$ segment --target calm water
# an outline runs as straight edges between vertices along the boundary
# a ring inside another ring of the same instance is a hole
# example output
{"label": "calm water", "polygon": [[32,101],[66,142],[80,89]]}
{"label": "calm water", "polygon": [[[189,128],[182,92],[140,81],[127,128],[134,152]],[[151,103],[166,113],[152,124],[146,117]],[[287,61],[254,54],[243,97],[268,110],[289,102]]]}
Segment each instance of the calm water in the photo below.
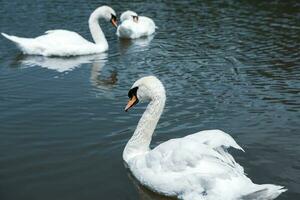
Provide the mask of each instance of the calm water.
{"label": "calm water", "polygon": [[[206,0],[186,3],[179,1],[167,1],[123,3],[115,1],[109,3],[119,14],[128,8],[153,18],[159,28],[155,37],[132,42],[119,40],[115,35],[115,30],[109,23],[101,22],[110,46],[109,50],[106,54],[66,59],[23,56],[14,45],[1,36],[0,41],[0,200],[42,200],[158,199],[162,198],[138,187],[130,178],[122,163],[122,151],[127,141],[133,132],[138,120],[145,108],[145,104],[140,105],[127,114],[123,110],[127,100],[127,93],[133,82],[141,76],[152,74],[162,80],[167,90],[167,103],[153,140],[153,146],[171,138],[184,136],[200,130],[218,128],[230,133],[247,153],[232,152],[255,183],[272,183],[286,186],[289,190],[278,199],[300,199],[300,36],[300,3],[296,1],[230,1],[222,2]],[[103,4],[99,1],[69,0],[40,1],[2,0],[0,11],[0,31],[21,36],[37,36],[50,29],[61,28],[76,31],[86,38],[91,39],[87,24],[89,14],[97,7]]]}

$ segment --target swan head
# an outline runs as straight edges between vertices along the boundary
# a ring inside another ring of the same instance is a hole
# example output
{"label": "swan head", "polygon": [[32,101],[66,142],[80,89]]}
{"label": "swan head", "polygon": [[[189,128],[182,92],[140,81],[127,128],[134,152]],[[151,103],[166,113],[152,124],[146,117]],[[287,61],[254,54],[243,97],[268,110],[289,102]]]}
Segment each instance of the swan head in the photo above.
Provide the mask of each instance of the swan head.
{"label": "swan head", "polygon": [[103,18],[107,21],[110,21],[111,22],[113,26],[117,27],[117,20],[116,13],[111,7],[107,6],[100,6],[102,7],[98,7],[91,15],[92,16],[94,16],[90,18],[96,19]]}
{"label": "swan head", "polygon": [[128,10],[128,11],[123,12],[120,18],[121,23],[122,22],[128,19],[133,19],[133,21],[138,22],[138,14],[132,11]]}
{"label": "swan head", "polygon": [[129,100],[127,105],[125,108],[126,113],[128,110],[139,102],[145,102],[154,100],[165,101],[166,97],[165,93],[165,89],[162,83],[159,79],[154,76],[147,76],[139,79],[134,83],[128,93]]}

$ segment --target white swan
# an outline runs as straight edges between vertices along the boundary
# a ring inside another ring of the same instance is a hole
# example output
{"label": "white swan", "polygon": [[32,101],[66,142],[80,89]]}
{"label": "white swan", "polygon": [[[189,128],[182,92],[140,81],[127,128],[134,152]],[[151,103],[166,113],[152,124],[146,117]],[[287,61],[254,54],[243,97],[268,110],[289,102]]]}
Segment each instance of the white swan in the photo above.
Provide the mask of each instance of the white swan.
{"label": "white swan", "polygon": [[172,139],[161,144],[151,150],[149,147],[154,130],[165,106],[166,97],[164,87],[160,81],[154,76],[149,76],[137,80],[133,85],[128,94],[130,99],[124,111],[126,111],[140,101],[150,101],[150,102],[141,118],[133,135],[126,145],[122,155],[125,162],[135,178],[143,185],[155,192],[165,195],[187,200],[221,200],[252,199],[261,200],[274,199],[287,189],[280,186],[269,184],[258,185],[253,183],[244,173],[243,169],[226,150],[231,147],[244,151],[234,140],[231,136],[220,130],[208,130],[189,135],[182,138]]}
{"label": "white swan", "polygon": [[78,33],[66,30],[52,30],[46,31],[44,35],[34,38],[25,38],[14,36],[8,35],[4,33],[1,33],[2,35],[16,44],[24,54],[34,55],[51,56],[71,56],[93,54],[104,52],[108,49],[108,44],[103,32],[100,27],[98,21],[101,17],[110,22],[115,26],[117,26],[116,21],[116,15],[115,11],[111,8],[107,6],[101,6],[94,11],[90,16],[89,21],[89,26],[91,34],[95,43],[90,42],[82,37]]}
{"label": "white swan", "polygon": [[144,16],[138,16],[136,12],[131,11],[127,11],[123,13],[122,14],[120,18],[121,24],[118,26],[117,31],[117,35],[122,38],[136,39],[144,36],[148,36],[154,33],[156,28],[155,24],[152,19],[149,18]]}

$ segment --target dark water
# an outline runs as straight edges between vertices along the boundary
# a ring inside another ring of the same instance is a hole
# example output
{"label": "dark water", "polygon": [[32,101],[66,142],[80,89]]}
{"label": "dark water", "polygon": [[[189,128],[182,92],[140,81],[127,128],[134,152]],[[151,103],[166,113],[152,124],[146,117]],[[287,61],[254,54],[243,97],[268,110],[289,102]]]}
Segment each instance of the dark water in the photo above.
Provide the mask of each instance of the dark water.
{"label": "dark water", "polygon": [[[138,188],[130,178],[122,163],[122,151],[146,105],[137,106],[135,110],[125,114],[123,110],[127,100],[127,92],[134,81],[144,75],[153,74],[163,81],[167,90],[167,101],[166,108],[153,139],[153,146],[171,138],[183,136],[201,130],[218,128],[230,133],[247,153],[233,152],[236,158],[245,168],[246,172],[255,183],[271,183],[283,185],[290,189],[278,199],[300,199],[300,53],[300,1],[228,1],[222,2],[205,0],[200,2],[162,1],[122,3],[118,1],[108,2],[118,13],[130,9],[153,18],[159,28],[154,38],[132,42],[118,40],[115,34],[115,29],[105,22],[101,22],[110,46],[109,52],[102,55],[69,58],[69,59],[22,56],[12,43],[1,37],[0,44],[0,200],[27,200],[135,199],[162,199],[158,196]],[[67,0],[13,1],[3,0],[0,6],[0,31],[21,36],[37,36],[50,29],[62,28],[75,31],[91,40],[87,24],[89,14],[97,7],[103,4],[99,1]]]}

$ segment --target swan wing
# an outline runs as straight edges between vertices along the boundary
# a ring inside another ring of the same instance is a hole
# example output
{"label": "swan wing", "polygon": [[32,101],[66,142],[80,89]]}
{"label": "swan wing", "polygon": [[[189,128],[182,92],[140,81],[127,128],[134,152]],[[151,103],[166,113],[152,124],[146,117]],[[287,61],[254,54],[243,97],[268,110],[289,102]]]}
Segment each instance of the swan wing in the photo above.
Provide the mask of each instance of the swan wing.
{"label": "swan wing", "polygon": [[[234,158],[227,152],[227,148],[232,147],[242,150],[242,149],[234,140],[231,136],[222,131],[218,130],[210,130],[208,131],[203,131],[181,138],[173,139],[161,144],[148,153],[146,157],[146,161],[148,166],[154,167],[158,167],[162,169],[173,171],[183,171],[193,168],[206,173],[220,173],[227,172],[228,169],[241,173],[243,173],[243,168],[235,162]],[[199,168],[199,163],[212,163],[206,166],[212,166],[221,167],[220,170],[213,170],[207,169]]]}
{"label": "swan wing", "polygon": [[197,142],[208,146],[215,149],[220,148],[227,148],[232,147],[239,150],[244,151],[235,141],[230,135],[220,130],[204,130],[206,131],[201,131],[194,134],[189,135],[185,137],[187,139],[191,139],[197,141]]}
{"label": "swan wing", "polygon": [[68,45],[84,45],[90,42],[83,38],[82,36],[75,32],[66,30],[58,29],[54,30],[49,30],[45,32],[45,34],[36,38],[37,41],[42,43],[46,43],[52,45],[59,45],[63,44]]}
{"label": "swan wing", "polygon": [[139,17],[139,22],[140,20],[141,24],[146,31],[147,29],[147,34],[150,35],[154,33],[156,28],[158,28],[155,24],[153,20],[151,18],[143,16]]}
{"label": "swan wing", "polygon": [[243,169],[226,150],[229,147],[241,149],[229,135],[219,130],[212,130],[199,132],[182,138],[172,139],[159,145],[144,156],[137,157],[129,161],[130,168],[136,178],[144,185],[157,192],[170,196],[182,197],[186,195],[191,195],[191,199],[201,196],[208,191],[211,193],[218,190],[218,185],[227,184],[233,181],[236,185],[241,184],[247,184],[252,181],[246,177]]}
{"label": "swan wing", "polygon": [[26,38],[8,35],[2,32],[2,35],[13,42],[26,54],[34,55],[55,56],[68,56],[89,54],[98,53],[104,50],[98,48],[95,44],[88,41],[81,36],[77,33],[72,31],[65,30],[61,30],[50,30],[46,31],[44,35],[39,36],[35,38]]}
{"label": "swan wing", "polygon": [[203,131],[181,138],[170,140],[159,145],[145,155],[138,156],[128,162],[131,170],[135,177],[145,186],[156,192],[169,196],[175,196],[181,199],[195,200],[201,199],[205,200],[220,199],[221,195],[223,200],[229,200],[245,198],[254,196],[258,199],[273,199],[286,190],[282,186],[270,185],[271,184],[260,185],[254,184],[244,173],[243,169],[226,150],[231,147],[241,150],[243,149],[235,142],[231,136],[219,130],[210,130],[208,131]]}

